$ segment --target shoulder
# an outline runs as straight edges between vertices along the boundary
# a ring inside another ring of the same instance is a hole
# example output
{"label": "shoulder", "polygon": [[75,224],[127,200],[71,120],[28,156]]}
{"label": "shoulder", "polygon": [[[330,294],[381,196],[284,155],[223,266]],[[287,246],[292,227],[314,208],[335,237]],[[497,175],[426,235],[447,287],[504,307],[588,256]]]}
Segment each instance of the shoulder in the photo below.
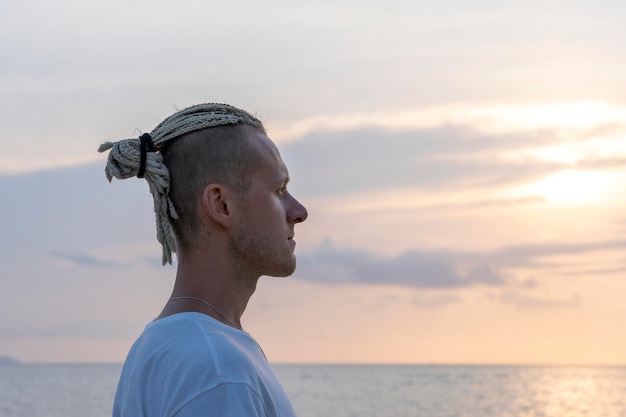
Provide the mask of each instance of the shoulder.
{"label": "shoulder", "polygon": [[230,382],[241,382],[240,379],[245,376],[245,370],[257,362],[265,359],[260,348],[249,334],[232,328],[208,316],[198,313],[181,313],[151,322],[132,348],[130,355],[143,362],[147,362],[155,366],[189,373],[204,379],[208,377],[214,378],[216,382],[225,382],[225,377]]}
{"label": "shoulder", "polygon": [[138,407],[146,403],[150,409],[171,411],[193,409],[215,401],[216,397],[230,399],[224,405],[247,398],[245,404],[258,411],[262,409],[272,415],[278,403],[280,408],[289,407],[288,400],[259,346],[249,334],[232,328],[200,313],[181,313],[151,322],[133,346],[124,366],[116,400],[120,407]]}

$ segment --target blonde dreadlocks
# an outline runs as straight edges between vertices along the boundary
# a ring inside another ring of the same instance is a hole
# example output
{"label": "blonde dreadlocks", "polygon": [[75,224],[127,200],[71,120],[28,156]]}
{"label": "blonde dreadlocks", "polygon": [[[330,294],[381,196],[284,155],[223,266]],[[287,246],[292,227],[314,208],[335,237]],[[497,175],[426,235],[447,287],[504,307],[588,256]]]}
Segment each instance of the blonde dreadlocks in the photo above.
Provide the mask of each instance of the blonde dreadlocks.
{"label": "blonde dreadlocks", "polygon": [[226,104],[208,103],[193,106],[180,111],[168,117],[148,134],[144,134],[139,138],[121,140],[115,143],[105,142],[99,147],[98,152],[110,151],[105,171],[109,182],[113,177],[124,179],[136,176],[147,180],[154,202],[154,209],[156,217],[157,238],[163,248],[162,263],[172,263],[172,252],[176,252],[177,242],[172,227],[172,221],[178,219],[179,215],[174,204],[170,198],[170,172],[164,162],[162,151],[178,138],[189,133],[215,127],[239,125],[247,126],[264,131],[262,123],[247,112]]}

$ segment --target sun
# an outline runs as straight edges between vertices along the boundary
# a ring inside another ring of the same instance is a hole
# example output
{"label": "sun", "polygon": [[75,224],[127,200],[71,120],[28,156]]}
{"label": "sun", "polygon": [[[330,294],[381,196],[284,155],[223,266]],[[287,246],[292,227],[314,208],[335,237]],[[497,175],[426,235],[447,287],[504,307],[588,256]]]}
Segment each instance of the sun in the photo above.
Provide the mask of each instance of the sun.
{"label": "sun", "polygon": [[530,186],[530,191],[543,197],[553,203],[565,205],[578,205],[591,203],[599,199],[605,190],[607,185],[607,178],[603,173],[595,172],[572,170],[563,170],[546,178]]}

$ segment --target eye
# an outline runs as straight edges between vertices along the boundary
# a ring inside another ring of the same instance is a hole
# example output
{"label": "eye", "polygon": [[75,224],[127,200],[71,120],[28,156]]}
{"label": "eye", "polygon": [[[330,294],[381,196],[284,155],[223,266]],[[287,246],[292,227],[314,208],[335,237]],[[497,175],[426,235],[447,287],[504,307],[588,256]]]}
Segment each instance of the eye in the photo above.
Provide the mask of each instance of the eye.
{"label": "eye", "polygon": [[277,194],[280,196],[282,196],[286,194],[287,190],[287,186],[288,185],[284,184],[277,190]]}

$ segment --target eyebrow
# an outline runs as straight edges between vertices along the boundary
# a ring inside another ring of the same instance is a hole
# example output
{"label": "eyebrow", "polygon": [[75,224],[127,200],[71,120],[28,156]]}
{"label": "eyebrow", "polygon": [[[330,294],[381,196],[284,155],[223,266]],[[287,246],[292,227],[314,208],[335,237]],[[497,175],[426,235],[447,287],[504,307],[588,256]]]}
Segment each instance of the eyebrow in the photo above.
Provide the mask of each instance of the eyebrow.
{"label": "eyebrow", "polygon": [[289,172],[286,166],[283,165],[278,171],[276,177],[276,181],[281,184],[285,184],[285,185],[289,183],[291,178],[290,177]]}
{"label": "eyebrow", "polygon": [[286,170],[286,172],[283,176],[282,172],[279,176],[280,180],[278,181],[282,184],[287,184],[289,183],[291,178],[290,177],[288,172]]}

